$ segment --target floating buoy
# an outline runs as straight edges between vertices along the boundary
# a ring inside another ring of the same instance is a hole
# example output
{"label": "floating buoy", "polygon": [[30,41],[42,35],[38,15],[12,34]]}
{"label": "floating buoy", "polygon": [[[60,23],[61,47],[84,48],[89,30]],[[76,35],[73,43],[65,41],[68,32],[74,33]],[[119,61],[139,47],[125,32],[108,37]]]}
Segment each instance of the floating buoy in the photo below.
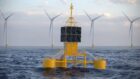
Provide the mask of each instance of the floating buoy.
{"label": "floating buoy", "polygon": [[89,67],[87,66],[93,64],[93,67],[96,69],[102,69],[102,70],[106,69],[106,60],[104,59],[96,59],[92,58],[92,60],[88,60],[88,56],[87,58],[88,53],[87,52],[83,52],[83,53],[78,51],[78,43],[81,42],[81,36],[82,28],[75,25],[76,24],[75,20],[73,16],[73,11],[74,7],[73,6],[71,2],[70,9],[70,16],[67,21],[67,25],[63,27],[61,27],[61,42],[64,42],[64,54],[63,54],[58,58],[48,57],[43,60],[43,67],[46,68],[64,68],[75,67],[84,68],[82,69],[87,68]]}
{"label": "floating buoy", "polygon": [[93,63],[95,69],[102,69],[102,70],[106,69],[106,65],[107,63],[105,59],[95,59]]}
{"label": "floating buoy", "polygon": [[43,63],[43,67],[46,68],[56,68],[56,59],[52,58],[48,58],[44,59]]}

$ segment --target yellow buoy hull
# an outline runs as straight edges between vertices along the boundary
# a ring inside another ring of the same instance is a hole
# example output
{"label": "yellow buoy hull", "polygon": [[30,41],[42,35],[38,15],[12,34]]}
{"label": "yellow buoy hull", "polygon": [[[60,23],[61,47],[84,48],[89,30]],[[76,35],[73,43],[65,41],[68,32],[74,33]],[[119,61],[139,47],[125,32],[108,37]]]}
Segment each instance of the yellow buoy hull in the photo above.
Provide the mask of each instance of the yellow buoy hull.
{"label": "yellow buoy hull", "polygon": [[94,68],[97,69],[102,69],[102,70],[106,69],[106,64],[107,64],[106,60],[102,59],[96,59],[95,61],[94,59],[93,65],[94,63]]}

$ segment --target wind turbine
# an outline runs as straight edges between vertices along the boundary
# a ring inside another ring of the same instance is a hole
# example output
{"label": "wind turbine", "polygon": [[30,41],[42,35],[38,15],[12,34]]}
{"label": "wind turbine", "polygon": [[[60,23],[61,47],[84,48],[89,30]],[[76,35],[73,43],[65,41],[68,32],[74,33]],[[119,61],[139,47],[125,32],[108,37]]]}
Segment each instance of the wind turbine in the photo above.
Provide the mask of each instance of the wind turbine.
{"label": "wind turbine", "polygon": [[94,35],[95,31],[94,33],[94,27],[95,21],[102,17],[104,15],[100,15],[93,18],[92,19],[90,15],[89,17],[89,14],[85,11],[84,11],[87,16],[91,22],[90,31],[90,35],[91,35],[93,31],[93,36],[91,37],[92,39],[92,48],[94,48]]}
{"label": "wind turbine", "polygon": [[7,35],[8,37],[7,29],[7,25],[9,18],[13,16],[13,13],[12,13],[7,16],[5,16],[3,12],[0,10],[0,13],[4,21],[4,30],[3,34],[5,34],[3,36],[5,41],[5,45],[6,49],[8,46],[8,42]]}
{"label": "wind turbine", "polygon": [[129,33],[131,41],[131,49],[133,46],[133,23],[138,20],[140,19],[140,17],[138,17],[132,20],[123,12],[123,14],[130,23]]}
{"label": "wind turbine", "polygon": [[[49,26],[49,35],[51,36],[51,39],[52,41],[51,42],[52,43],[51,45],[52,49],[54,44],[53,44],[53,24],[55,19],[59,17],[61,14],[57,15],[53,17],[50,16],[46,10],[43,11],[44,11],[48,18],[49,18],[50,21],[50,26]],[[52,35],[52,36],[51,35]]]}

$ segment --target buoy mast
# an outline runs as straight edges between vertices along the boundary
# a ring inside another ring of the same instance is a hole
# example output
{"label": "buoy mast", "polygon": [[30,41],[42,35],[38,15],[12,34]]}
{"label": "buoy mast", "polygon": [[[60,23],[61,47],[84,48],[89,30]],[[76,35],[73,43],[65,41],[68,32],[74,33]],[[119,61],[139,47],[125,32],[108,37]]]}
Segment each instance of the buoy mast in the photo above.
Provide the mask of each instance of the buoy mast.
{"label": "buoy mast", "polygon": [[64,42],[64,55],[67,56],[76,56],[78,52],[78,42],[81,42],[81,27],[77,27],[76,24],[75,20],[73,16],[73,10],[74,8],[72,2],[70,5],[70,15],[66,23],[66,26],[62,27],[61,28],[61,42]]}

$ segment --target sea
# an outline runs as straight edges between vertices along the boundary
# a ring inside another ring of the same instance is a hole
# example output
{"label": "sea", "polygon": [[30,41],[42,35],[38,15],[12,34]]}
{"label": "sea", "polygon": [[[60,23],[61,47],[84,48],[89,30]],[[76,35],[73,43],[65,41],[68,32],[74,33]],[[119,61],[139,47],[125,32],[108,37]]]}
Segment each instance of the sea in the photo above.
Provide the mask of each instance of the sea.
{"label": "sea", "polygon": [[90,55],[98,57],[101,57],[107,60],[107,69],[105,70],[99,70],[92,68],[82,69],[78,69],[72,68],[68,70],[57,69],[47,70],[42,67],[42,63],[43,59],[49,56],[53,56],[57,54],[62,51],[63,51],[63,48],[61,47],[53,47],[55,48],[46,47],[24,46],[16,47],[12,46],[14,47],[3,48],[5,47],[0,47],[0,79],[140,79],[140,47],[112,47],[114,46],[106,47],[95,47],[94,49],[89,47],[81,47],[80,46],[79,51],[87,51],[89,54]]}

